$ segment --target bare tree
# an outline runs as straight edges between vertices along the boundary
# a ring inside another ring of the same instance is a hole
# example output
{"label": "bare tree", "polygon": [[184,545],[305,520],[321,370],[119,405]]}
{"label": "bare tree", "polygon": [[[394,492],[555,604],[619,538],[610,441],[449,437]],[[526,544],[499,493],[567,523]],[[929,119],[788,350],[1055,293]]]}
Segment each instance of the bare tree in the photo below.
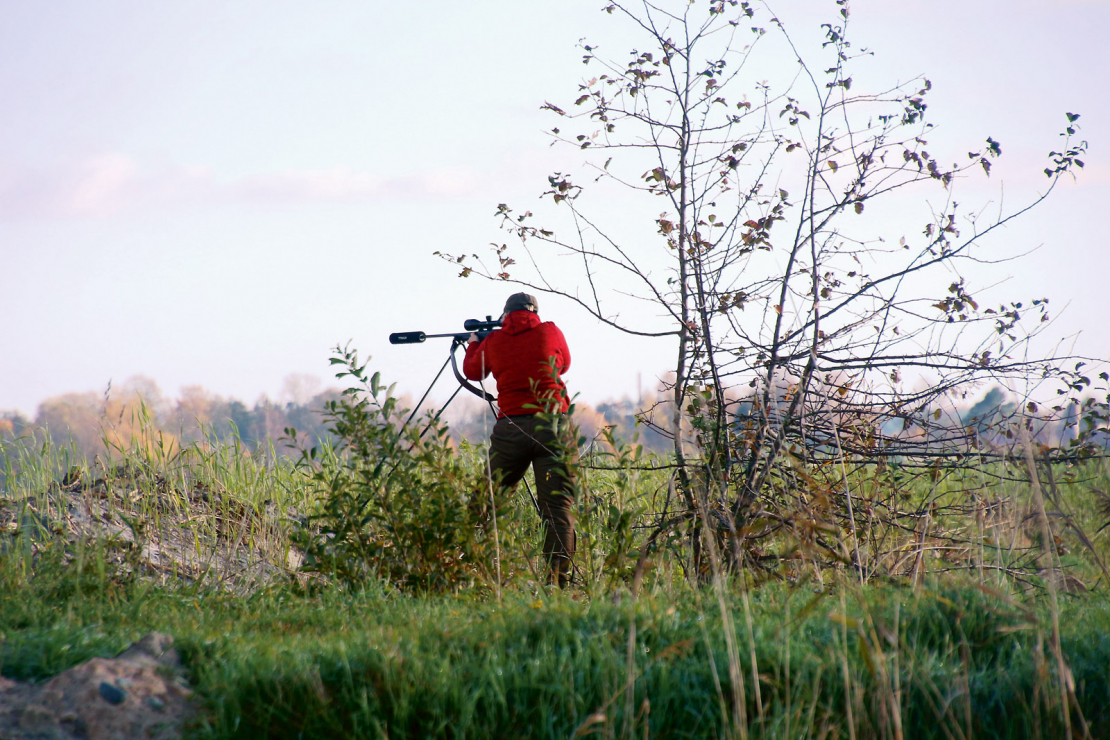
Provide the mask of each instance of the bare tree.
{"label": "bare tree", "polygon": [[[800,461],[834,453],[877,459],[967,458],[976,436],[944,414],[945,398],[983,382],[1028,384],[1032,379],[1061,378],[1070,393],[1086,389],[1079,368],[1067,373],[1054,359],[1029,359],[1030,340],[1050,319],[1045,298],[981,306],[964,275],[968,267],[1009,258],[990,250],[995,231],[1038,206],[1081,161],[1086,142],[1075,142],[1078,115],[1069,113],[1061,151],[1051,153],[1044,192],[1011,211],[968,210],[957,202],[957,186],[968,177],[988,177],[1002,145],[989,137],[954,164],[930,151],[929,80],[922,78],[875,92],[853,85],[853,69],[870,55],[850,45],[848,0],[836,0],[819,48],[802,50],[779,20],[748,1],[612,4],[603,10],[637,28],[644,42],[623,58],[603,57],[596,47],[583,43],[583,61],[594,75],[582,82],[572,106],[543,105],[560,121],[551,136],[583,154],[588,175],[552,174],[545,195],[564,210],[569,229],[536,226],[532,213],[499,206],[503,225],[517,238],[494,248],[491,262],[476,255],[440,255],[473,274],[564,296],[615,330],[675,341],[670,426],[681,489],[692,517],[700,502],[726,501],[730,528],[746,521],[757,501],[772,502],[784,455]],[[598,203],[616,185],[645,196],[655,243],[622,232],[625,223],[599,212]],[[627,319],[616,307],[630,298],[652,308]],[[771,68],[775,47],[797,61],[793,69]]]}

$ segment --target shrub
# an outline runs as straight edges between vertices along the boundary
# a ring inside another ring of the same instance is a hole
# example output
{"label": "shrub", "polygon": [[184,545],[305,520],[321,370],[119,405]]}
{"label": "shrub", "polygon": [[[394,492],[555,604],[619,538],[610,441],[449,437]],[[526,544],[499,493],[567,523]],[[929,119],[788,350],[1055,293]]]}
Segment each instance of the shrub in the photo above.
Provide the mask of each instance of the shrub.
{"label": "shrub", "polygon": [[[331,363],[343,367],[337,378],[349,377],[355,382],[339,399],[327,402],[324,414],[328,428],[337,441],[336,447],[302,449],[299,466],[310,479],[320,504],[292,537],[305,552],[305,569],[355,586],[376,575],[405,590],[442,591],[478,583],[495,584],[501,554],[493,525],[497,516],[513,516],[507,507],[497,506],[494,517],[489,516],[490,486],[483,459],[470,447],[454,448],[446,425],[433,418],[418,426],[410,425],[393,392],[395,386],[383,387],[378,372],[368,377],[366,367],[349,347],[336,347]],[[287,429],[286,433],[296,443],[296,430]],[[511,529],[502,522],[501,532]]]}

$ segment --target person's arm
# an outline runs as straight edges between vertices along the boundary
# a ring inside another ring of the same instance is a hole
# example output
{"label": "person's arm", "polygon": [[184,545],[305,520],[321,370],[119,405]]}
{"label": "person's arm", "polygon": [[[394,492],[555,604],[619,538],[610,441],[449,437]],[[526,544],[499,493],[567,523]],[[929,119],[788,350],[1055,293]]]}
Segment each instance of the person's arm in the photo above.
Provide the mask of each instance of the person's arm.
{"label": "person's arm", "polygon": [[473,335],[467,346],[463,364],[463,374],[467,379],[476,381],[485,379],[491,372],[489,358],[486,352],[488,336],[485,340],[477,340],[477,336]]}
{"label": "person's arm", "polygon": [[564,374],[569,370],[571,363],[571,355],[564,336],[560,329],[552,323],[554,338],[557,351],[560,353],[559,362],[560,374]]}

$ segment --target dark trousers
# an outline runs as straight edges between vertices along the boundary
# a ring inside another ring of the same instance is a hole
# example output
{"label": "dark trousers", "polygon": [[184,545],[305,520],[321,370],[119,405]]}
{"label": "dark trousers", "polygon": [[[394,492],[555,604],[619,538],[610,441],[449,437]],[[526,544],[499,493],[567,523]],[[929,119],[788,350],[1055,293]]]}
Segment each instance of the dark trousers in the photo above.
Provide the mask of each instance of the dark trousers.
{"label": "dark trousers", "polygon": [[558,416],[560,435],[569,442],[561,444],[552,429],[552,417],[541,418],[535,414],[499,418],[495,424],[490,441],[490,456],[491,470],[495,481],[499,480],[503,491],[513,490],[532,464],[536,482],[538,503],[545,532],[543,550],[552,580],[563,586],[569,584],[572,560],[575,550],[574,475],[568,464],[574,462],[576,445],[565,432],[568,424],[567,416]]}

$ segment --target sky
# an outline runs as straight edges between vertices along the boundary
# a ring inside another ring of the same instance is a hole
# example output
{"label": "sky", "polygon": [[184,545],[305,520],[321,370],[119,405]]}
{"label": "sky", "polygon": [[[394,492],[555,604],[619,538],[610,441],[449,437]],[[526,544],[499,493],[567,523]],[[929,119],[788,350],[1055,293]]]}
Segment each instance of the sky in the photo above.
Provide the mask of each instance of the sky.
{"label": "sky", "polygon": [[[498,203],[534,208],[550,173],[577,161],[577,152],[549,146],[550,114],[540,110],[545,101],[571,103],[584,74],[578,42],[584,38],[619,56],[636,43],[629,28],[584,0],[388,3],[378,0],[197,2],[25,3],[0,1],[0,317],[0,409],[30,414],[47,397],[73,391],[97,391],[138,374],[154,379],[170,397],[189,384],[250,402],[265,394],[277,401],[290,374],[314,375],[331,385],[330,349],[349,342],[402,391],[421,394],[447,356],[447,343],[391,347],[386,338],[393,331],[455,332],[464,319],[498,314],[511,286],[462,278],[432,252],[479,252],[505,237],[494,215]],[[1091,142],[1084,168],[1035,213],[1004,233],[1005,249],[1029,255],[984,277],[1017,294],[1046,295],[1054,303],[1052,334],[1080,355],[1110,358],[1110,328],[1105,320],[1110,261],[1103,215],[1110,191],[1110,101],[1104,80],[1110,68],[1110,0],[859,1],[850,3],[854,43],[875,52],[868,74],[893,84],[923,73],[934,83],[929,112],[941,135],[1002,142],[1004,156],[981,196],[1016,203],[1044,189],[1044,155],[1057,145],[1065,111],[1080,114],[1081,137]],[[665,371],[674,351],[667,341],[618,336],[562,299],[541,296],[541,316],[562,326],[575,359],[566,381],[589,403],[634,394],[639,377],[646,388]],[[836,13],[832,1],[781,0],[770,7],[804,41]],[[432,397],[447,398],[452,385],[442,380]]]}

